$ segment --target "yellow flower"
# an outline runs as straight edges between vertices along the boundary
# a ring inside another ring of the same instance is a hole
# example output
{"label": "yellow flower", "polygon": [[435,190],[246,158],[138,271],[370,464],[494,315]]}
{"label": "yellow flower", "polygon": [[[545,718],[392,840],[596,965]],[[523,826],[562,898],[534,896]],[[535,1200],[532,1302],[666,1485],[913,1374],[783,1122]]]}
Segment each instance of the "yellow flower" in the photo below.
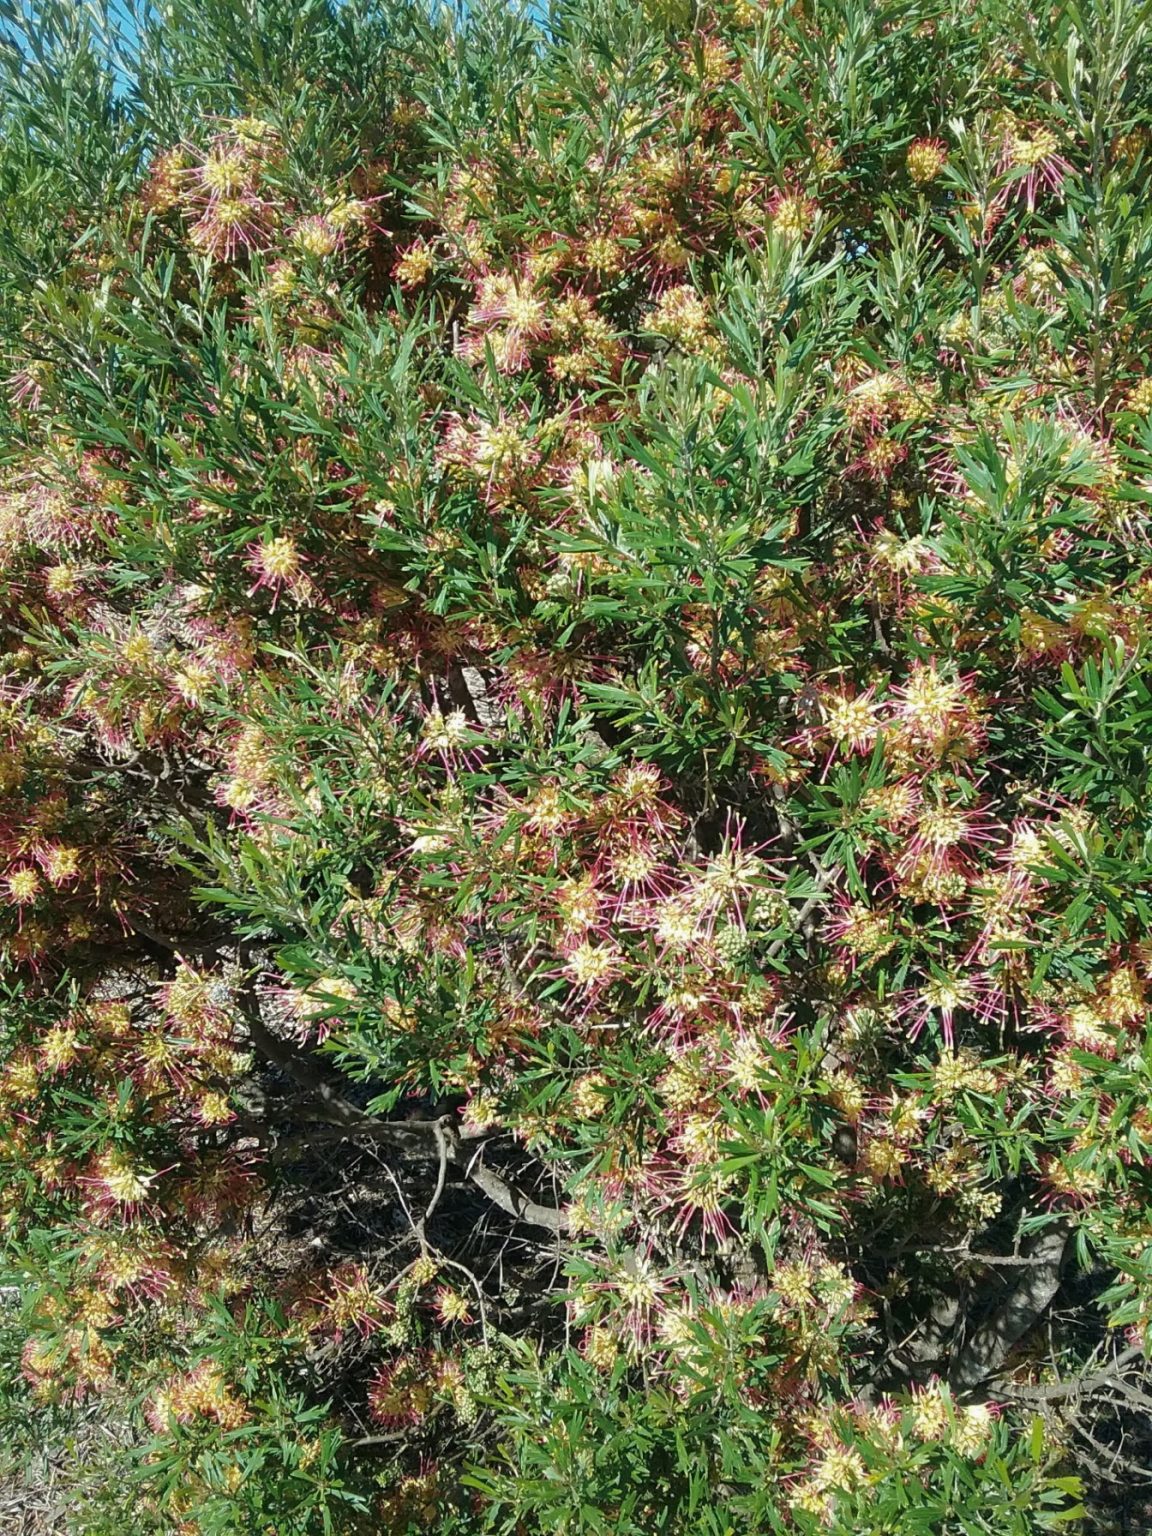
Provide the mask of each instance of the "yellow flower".
{"label": "yellow flower", "polygon": [[611,1369],[619,1354],[619,1342],[611,1331],[602,1327],[592,1327],[584,1338],[583,1351],[585,1357],[595,1368],[605,1371]]}
{"label": "yellow flower", "polygon": [[863,1090],[857,1079],[847,1072],[840,1070],[829,1074],[825,1091],[830,1102],[836,1106],[850,1123],[856,1123],[863,1113],[865,1098]]}
{"label": "yellow flower", "polygon": [[123,1153],[114,1151],[102,1155],[97,1163],[96,1174],[97,1180],[115,1203],[126,1206],[137,1205],[147,1197],[154,1174],[150,1171],[134,1167]]}
{"label": "yellow flower", "polygon": [[799,239],[809,231],[819,210],[815,201],[800,193],[784,193],[775,199],[769,208],[773,230],[790,239]]}
{"label": "yellow flower", "polygon": [[216,197],[222,199],[233,197],[244,188],[248,174],[247,162],[242,155],[234,151],[220,150],[208,157],[201,168],[199,175],[203,186]]}
{"label": "yellow flower", "polygon": [[1049,130],[1040,127],[1029,136],[1016,135],[1012,137],[1010,145],[1012,163],[1017,166],[1031,168],[1054,155],[1058,146],[1056,136]]}
{"label": "yellow flower", "polygon": [[204,1126],[209,1127],[226,1125],[232,1121],[234,1114],[227,1095],[218,1091],[208,1091],[201,1096],[196,1108],[197,1117]]}
{"label": "yellow flower", "polygon": [[199,706],[209,697],[217,681],[217,676],[209,667],[194,659],[188,659],[172,672],[172,683],[181,697],[190,705]]}
{"label": "yellow flower", "polygon": [[866,1480],[866,1468],[861,1456],[853,1449],[838,1445],[829,1449],[813,1471],[812,1480],[815,1487],[820,1490],[835,1490],[850,1491]]}
{"label": "yellow flower", "polygon": [[691,285],[683,284],[672,288],[663,294],[647,322],[648,329],[670,340],[687,352],[699,352],[706,349],[712,339],[710,314],[707,304]]}
{"label": "yellow flower", "polygon": [[409,1272],[410,1277],[414,1285],[419,1286],[425,1285],[431,1282],[439,1272],[439,1266],[436,1260],[428,1255],[423,1255],[414,1262]]}
{"label": "yellow flower", "polygon": [[1140,381],[1131,388],[1126,396],[1125,403],[1127,409],[1141,415],[1147,415],[1152,414],[1152,377]]}
{"label": "yellow flower", "polygon": [[51,596],[57,598],[66,598],[74,596],[80,588],[80,569],[73,564],[61,563],[45,569],[44,574],[45,588]]}
{"label": "yellow flower", "polygon": [[813,1300],[812,1290],[813,1274],[809,1265],[802,1260],[777,1265],[771,1279],[772,1286],[786,1303],[795,1307],[810,1306]]}
{"label": "yellow flower", "polygon": [[567,958],[565,968],[578,986],[590,986],[606,979],[611,975],[619,957],[619,952],[611,945],[585,942],[572,951]]}
{"label": "yellow flower", "polygon": [[301,575],[302,558],[294,541],[287,537],[275,537],[259,547],[253,558],[254,564],[262,578],[272,582],[292,583]]}
{"label": "yellow flower", "polygon": [[33,868],[26,866],[11,871],[5,878],[4,883],[11,901],[17,906],[29,905],[37,899],[41,889],[41,879]]}
{"label": "yellow flower", "polygon": [[41,1057],[43,1065],[51,1071],[63,1071],[72,1066],[78,1058],[78,1039],[75,1029],[66,1024],[58,1024],[49,1029],[41,1044]]}
{"label": "yellow flower", "polygon": [[151,638],[141,631],[125,639],[120,648],[121,657],[126,664],[133,669],[146,670],[154,664],[157,658],[156,648]]}
{"label": "yellow flower", "polygon": [[699,1102],[704,1092],[706,1078],[701,1063],[689,1057],[683,1057],[673,1062],[657,1082],[656,1091],[669,1110],[674,1114],[686,1112]]}
{"label": "yellow flower", "polygon": [[10,1061],[4,1070],[0,1085],[0,1093],[5,1099],[18,1104],[34,1098],[38,1090],[39,1076],[35,1063],[28,1059]]}
{"label": "yellow flower", "polygon": [[947,152],[943,142],[937,139],[918,139],[909,147],[906,158],[906,163],[909,176],[913,183],[919,186],[931,183],[940,175],[947,163]]}
{"label": "yellow flower", "polygon": [[885,1137],[881,1137],[870,1141],[864,1151],[863,1158],[864,1165],[871,1177],[878,1182],[897,1177],[907,1162],[907,1151],[895,1141]]}
{"label": "yellow flower", "polygon": [[575,1081],[569,1091],[568,1100],[573,1113],[581,1120],[591,1120],[602,1113],[605,1102],[604,1091],[607,1081],[603,1073],[588,1073]]}
{"label": "yellow flower", "polygon": [[941,1384],[933,1380],[916,1394],[913,1402],[911,1428],[913,1434],[922,1441],[940,1440],[945,1437],[949,1428],[949,1401]]}
{"label": "yellow flower", "polygon": [[993,1417],[986,1404],[972,1404],[958,1408],[951,1436],[951,1444],[962,1455],[975,1458],[983,1453],[995,1427]]}

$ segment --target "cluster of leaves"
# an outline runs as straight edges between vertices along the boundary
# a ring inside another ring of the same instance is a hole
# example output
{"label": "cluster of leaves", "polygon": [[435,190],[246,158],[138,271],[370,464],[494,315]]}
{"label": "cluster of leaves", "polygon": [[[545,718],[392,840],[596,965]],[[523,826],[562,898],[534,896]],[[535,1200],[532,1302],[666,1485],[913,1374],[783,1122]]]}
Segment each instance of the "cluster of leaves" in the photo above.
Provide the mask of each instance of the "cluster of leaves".
{"label": "cluster of leaves", "polygon": [[[452,14],[405,0],[174,0],[155,15],[43,0],[27,15],[5,3],[0,166],[0,965],[0,1210],[5,1291],[3,1412],[13,1423],[105,1407],[119,1427],[106,1478],[76,1496],[76,1530],[187,1535],[400,1531],[1021,1533],[1077,1524],[1080,1454],[1131,1469],[1152,1309],[1152,808],[1152,209],[1152,7],[1142,0],[1065,0],[1023,18],[1001,1],[556,0],[545,15],[487,0]],[[1124,1414],[1079,1412],[1092,1387],[1115,1379]]]}

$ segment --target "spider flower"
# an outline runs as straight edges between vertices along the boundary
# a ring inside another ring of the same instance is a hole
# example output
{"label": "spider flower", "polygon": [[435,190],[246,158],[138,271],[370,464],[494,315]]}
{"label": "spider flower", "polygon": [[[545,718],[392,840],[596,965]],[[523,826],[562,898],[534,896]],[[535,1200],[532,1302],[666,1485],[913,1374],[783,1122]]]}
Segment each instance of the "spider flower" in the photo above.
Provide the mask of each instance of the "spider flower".
{"label": "spider flower", "polygon": [[996,203],[1003,204],[1013,197],[1022,199],[1030,212],[1034,210],[1038,196],[1045,192],[1060,195],[1066,175],[1073,169],[1068,161],[1058,153],[1058,140],[1051,130],[1043,126],[1024,128],[1013,122],[1006,130],[998,161],[998,170],[1009,178],[997,196]]}

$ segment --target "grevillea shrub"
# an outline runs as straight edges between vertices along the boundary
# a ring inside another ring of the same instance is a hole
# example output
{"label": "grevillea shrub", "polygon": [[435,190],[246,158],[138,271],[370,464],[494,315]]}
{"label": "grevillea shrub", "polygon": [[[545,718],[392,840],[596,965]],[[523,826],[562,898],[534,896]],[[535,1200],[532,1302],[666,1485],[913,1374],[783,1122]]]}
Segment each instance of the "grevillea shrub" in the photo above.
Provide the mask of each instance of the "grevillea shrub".
{"label": "grevillea shrub", "polygon": [[5,7],[0,165],[0,1220],[0,1407],[9,1507],[36,1500],[44,1457],[54,1460],[58,1528],[114,1536],[340,1536],[408,1532],[1014,1536],[1059,1529],[1145,1530],[1139,1487],[1152,1478],[1145,1353],[1152,1316],[1152,540],[1152,22],[1148,0],[1074,0],[1025,12],[1003,0],[558,0],[545,15],[481,0],[456,14],[405,0],[171,0],[155,14],[44,0]]}

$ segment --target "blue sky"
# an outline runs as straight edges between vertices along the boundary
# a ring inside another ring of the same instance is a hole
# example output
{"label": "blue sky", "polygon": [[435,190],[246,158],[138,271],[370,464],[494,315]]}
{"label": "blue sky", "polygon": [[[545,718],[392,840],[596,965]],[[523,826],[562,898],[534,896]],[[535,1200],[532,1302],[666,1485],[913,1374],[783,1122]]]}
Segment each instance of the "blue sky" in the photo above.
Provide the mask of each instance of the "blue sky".
{"label": "blue sky", "polygon": [[[32,0],[23,0],[17,15],[7,21],[4,31],[21,45],[26,45],[36,38],[38,26],[43,26],[43,9]],[[126,0],[106,0],[108,17],[129,48],[134,44],[137,33],[136,21]],[[99,15],[101,0],[95,0],[91,7],[92,11]],[[118,77],[127,80],[113,58],[112,62]]]}

